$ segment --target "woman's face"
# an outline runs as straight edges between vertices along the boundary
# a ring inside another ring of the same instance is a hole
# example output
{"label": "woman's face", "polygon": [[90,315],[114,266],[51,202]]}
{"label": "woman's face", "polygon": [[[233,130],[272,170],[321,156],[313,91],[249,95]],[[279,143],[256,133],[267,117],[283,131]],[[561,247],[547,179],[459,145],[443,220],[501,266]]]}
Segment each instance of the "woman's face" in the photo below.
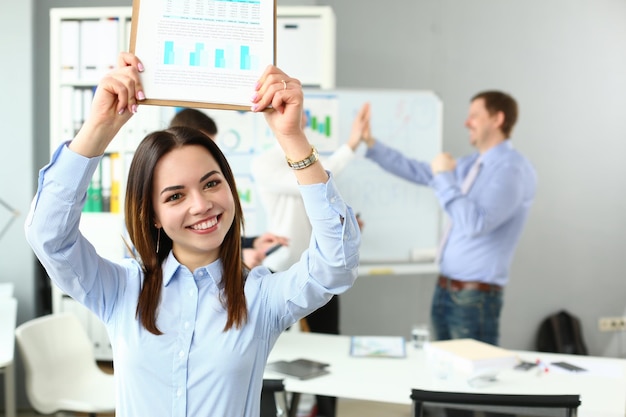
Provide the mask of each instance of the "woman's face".
{"label": "woman's face", "polygon": [[219,255],[219,248],[233,223],[235,207],[231,190],[215,159],[204,147],[197,145],[190,145],[173,150],[160,159],[155,167],[152,199],[154,208],[156,226],[161,227],[173,241],[173,251],[178,261],[193,272],[197,268],[215,261]]}

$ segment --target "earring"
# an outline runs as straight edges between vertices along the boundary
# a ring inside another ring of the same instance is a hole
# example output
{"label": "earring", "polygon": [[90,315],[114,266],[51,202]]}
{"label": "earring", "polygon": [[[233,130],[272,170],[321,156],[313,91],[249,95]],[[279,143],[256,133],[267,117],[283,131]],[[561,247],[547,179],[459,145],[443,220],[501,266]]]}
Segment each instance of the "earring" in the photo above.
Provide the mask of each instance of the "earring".
{"label": "earring", "polygon": [[159,253],[160,243],[160,234],[161,228],[159,228],[156,230],[158,231],[157,234],[156,253],[158,254]]}

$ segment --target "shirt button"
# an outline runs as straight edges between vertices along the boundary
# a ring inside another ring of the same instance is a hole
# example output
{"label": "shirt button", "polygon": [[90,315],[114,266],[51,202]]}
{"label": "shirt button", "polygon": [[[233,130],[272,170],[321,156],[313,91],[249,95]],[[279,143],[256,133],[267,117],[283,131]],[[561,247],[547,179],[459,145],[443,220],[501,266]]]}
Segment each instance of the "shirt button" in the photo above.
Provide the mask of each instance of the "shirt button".
{"label": "shirt button", "polygon": [[194,293],[194,291],[192,290],[189,291],[189,296],[193,297]]}
{"label": "shirt button", "polygon": [[184,327],[185,329],[189,329],[190,325],[190,324],[188,321],[184,323]]}
{"label": "shirt button", "polygon": [[185,352],[181,350],[179,353],[179,357],[182,358],[185,356]]}
{"label": "shirt button", "polygon": [[182,394],[182,390],[183,389],[179,388],[176,393],[177,397],[180,397]]}

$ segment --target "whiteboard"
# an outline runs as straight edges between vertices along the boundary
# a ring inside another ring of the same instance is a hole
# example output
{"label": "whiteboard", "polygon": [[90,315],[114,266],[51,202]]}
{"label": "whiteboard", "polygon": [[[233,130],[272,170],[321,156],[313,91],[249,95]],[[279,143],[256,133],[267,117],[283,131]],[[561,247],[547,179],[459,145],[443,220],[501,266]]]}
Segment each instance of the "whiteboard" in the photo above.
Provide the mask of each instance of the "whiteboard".
{"label": "whiteboard", "polygon": [[[387,173],[365,157],[365,145],[361,145],[357,152],[357,156],[336,178],[342,196],[365,223],[362,233],[361,263],[393,263],[414,261],[416,252],[433,253],[439,241],[441,210],[433,192],[430,188],[417,185]],[[370,101],[372,112],[371,126],[373,135],[382,142],[401,151],[406,155],[430,162],[442,150],[442,103],[434,93],[427,91],[364,89],[338,90],[305,90],[305,110],[308,114],[309,123],[306,129],[307,136],[323,155],[328,155],[348,139],[353,119],[363,102]],[[217,142],[229,161],[236,179],[245,218],[245,232],[248,237],[265,232],[265,215],[250,169],[252,157],[276,143],[261,114],[226,110],[203,110],[215,120],[218,127]],[[312,118],[318,122],[313,127]]]}
{"label": "whiteboard", "polygon": [[[359,157],[337,176],[338,186],[344,198],[360,215],[365,224],[362,232],[361,263],[388,263],[414,261],[417,253],[425,252],[434,253],[440,238],[440,207],[432,189],[414,184],[388,173],[369,159]],[[405,155],[429,162],[442,150],[442,103],[434,93],[425,91],[344,90],[338,91],[340,120],[338,133],[344,142],[349,137],[352,120],[363,102],[370,101],[372,114],[371,127],[373,136],[378,140],[400,151]],[[365,146],[361,145],[360,151],[365,152]]]}

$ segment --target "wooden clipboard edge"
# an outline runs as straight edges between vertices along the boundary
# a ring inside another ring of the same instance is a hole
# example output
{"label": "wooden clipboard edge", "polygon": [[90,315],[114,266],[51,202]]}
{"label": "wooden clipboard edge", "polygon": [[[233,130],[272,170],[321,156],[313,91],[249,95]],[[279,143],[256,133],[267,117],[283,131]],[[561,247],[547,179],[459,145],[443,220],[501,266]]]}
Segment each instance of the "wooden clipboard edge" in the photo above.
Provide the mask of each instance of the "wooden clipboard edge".
{"label": "wooden clipboard edge", "polygon": [[202,108],[213,109],[230,110],[247,111],[251,111],[251,105],[249,106],[230,104],[225,104],[206,102],[202,102],[178,100],[152,99],[145,99],[138,104],[143,105],[155,105],[160,106],[183,107]]}
{"label": "wooden clipboard edge", "polygon": [[[213,109],[247,111],[251,111],[251,106],[213,103],[209,102],[202,102],[178,100],[150,99],[146,99],[139,104],[180,107],[189,107]],[[133,0],[132,4],[131,29],[129,51],[134,54],[136,45],[137,27],[139,21],[139,17],[140,0]],[[272,64],[276,67],[277,59],[277,0],[273,0],[273,60]]]}
{"label": "wooden clipboard edge", "polygon": [[131,26],[130,43],[129,48],[129,52],[135,53],[137,30],[139,11],[139,6],[140,0],[133,0],[132,3]]}

